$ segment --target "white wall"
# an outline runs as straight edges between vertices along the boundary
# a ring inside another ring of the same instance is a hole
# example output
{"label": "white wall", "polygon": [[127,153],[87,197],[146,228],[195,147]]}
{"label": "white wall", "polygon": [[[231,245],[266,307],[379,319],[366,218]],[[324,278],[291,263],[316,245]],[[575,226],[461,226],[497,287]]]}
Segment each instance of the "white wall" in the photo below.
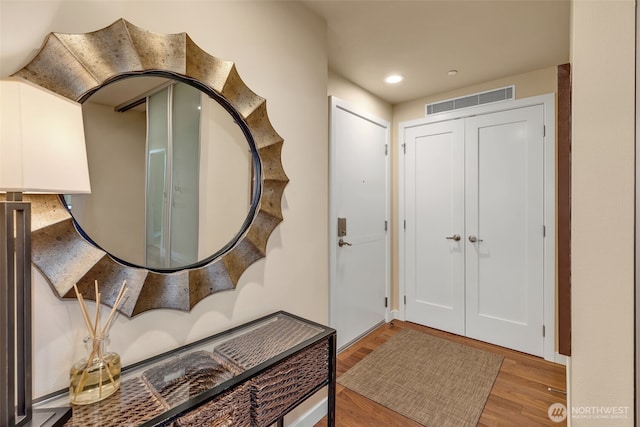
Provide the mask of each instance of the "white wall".
{"label": "white wall", "polygon": [[491,90],[512,85],[515,85],[515,98],[520,99],[543,94],[552,93],[556,91],[556,82],[557,66],[553,66],[545,68],[531,71],[498,79],[451,91],[418,98],[414,100],[395,105],[393,110],[394,118],[394,126],[401,122],[418,119],[424,117],[426,104],[460,97],[472,94]]}
{"label": "white wall", "polygon": [[[187,32],[200,47],[214,56],[235,62],[242,78],[253,91],[266,99],[272,125],[285,140],[282,156],[284,168],[290,179],[283,198],[284,222],[275,229],[267,248],[267,258],[252,265],[241,278],[237,290],[209,296],[188,313],[166,310],[156,310],[131,319],[120,317],[112,329],[112,349],[120,353],[127,364],[225,329],[233,325],[282,309],[325,324],[328,318],[327,253],[327,55],[325,23],[294,2],[258,1],[192,1],[44,1],[2,1],[0,5],[0,76],[5,77],[16,71],[32,58],[49,32],[83,33],[103,28],[121,17],[147,30],[162,33]],[[80,312],[76,302],[58,300],[42,276],[34,270],[34,391],[36,396],[68,386],[68,369],[73,360],[83,356],[82,338],[85,334]]]}
{"label": "white wall", "polygon": [[[633,426],[634,404],[634,119],[635,45],[635,2],[631,0],[613,1],[591,1],[573,0],[571,41],[572,57],[572,279],[572,354],[569,380],[571,407],[581,415],[572,419],[572,426]],[[584,414],[585,409],[593,408],[626,408],[626,417],[621,419],[605,419]]]}
{"label": "white wall", "polygon": [[380,99],[341,76],[329,70],[329,75],[327,92],[329,96],[334,96],[346,102],[352,106],[391,123],[393,119],[393,108],[390,104]]}

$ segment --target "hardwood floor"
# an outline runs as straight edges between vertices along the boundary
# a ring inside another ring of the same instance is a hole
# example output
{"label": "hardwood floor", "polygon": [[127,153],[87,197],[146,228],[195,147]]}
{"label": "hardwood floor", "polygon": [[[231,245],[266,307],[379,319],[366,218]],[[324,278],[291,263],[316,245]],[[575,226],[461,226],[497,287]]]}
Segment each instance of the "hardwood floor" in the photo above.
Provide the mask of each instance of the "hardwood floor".
{"label": "hardwood floor", "polygon": [[[549,387],[556,390],[566,390],[565,366],[549,362],[537,357],[407,322],[393,320],[394,326],[386,323],[338,355],[337,373],[338,377],[394,335],[403,328],[415,330],[502,355],[504,359],[503,363],[478,424],[482,427],[497,426],[516,426],[523,427],[543,425],[560,426],[567,424],[552,422],[547,415],[548,407],[554,403],[562,403],[566,405],[566,395],[548,390]],[[336,426],[341,427],[421,427],[419,424],[380,405],[338,384],[337,393]],[[326,427],[326,417],[314,427]]]}

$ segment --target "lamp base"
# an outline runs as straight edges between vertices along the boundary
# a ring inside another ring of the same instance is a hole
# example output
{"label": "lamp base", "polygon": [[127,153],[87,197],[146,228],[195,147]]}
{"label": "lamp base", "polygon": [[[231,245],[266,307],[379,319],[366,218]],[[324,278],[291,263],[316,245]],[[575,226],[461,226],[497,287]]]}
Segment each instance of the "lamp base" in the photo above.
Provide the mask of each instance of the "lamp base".
{"label": "lamp base", "polygon": [[64,408],[59,408],[33,409],[32,419],[27,423],[20,427],[62,427],[72,416],[72,407],[66,407]]}

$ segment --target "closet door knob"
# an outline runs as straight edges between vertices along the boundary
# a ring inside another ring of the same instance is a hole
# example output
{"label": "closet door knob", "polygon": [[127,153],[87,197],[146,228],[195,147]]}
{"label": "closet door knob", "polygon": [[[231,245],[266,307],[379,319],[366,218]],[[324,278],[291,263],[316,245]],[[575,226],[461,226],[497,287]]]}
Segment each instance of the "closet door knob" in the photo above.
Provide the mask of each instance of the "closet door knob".
{"label": "closet door knob", "polygon": [[458,234],[454,234],[453,236],[449,236],[445,238],[449,240],[459,241],[461,240],[461,236]]}
{"label": "closet door knob", "polygon": [[470,235],[468,238],[469,241],[473,243],[477,242],[481,242],[484,240],[480,239],[479,239],[475,236],[474,235]]}

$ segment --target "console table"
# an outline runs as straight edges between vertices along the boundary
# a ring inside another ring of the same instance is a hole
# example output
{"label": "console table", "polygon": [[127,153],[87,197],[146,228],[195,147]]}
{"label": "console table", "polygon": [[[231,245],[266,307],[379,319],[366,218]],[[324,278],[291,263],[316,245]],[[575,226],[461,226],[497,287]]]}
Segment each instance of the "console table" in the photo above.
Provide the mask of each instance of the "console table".
{"label": "console table", "polygon": [[[328,426],[335,427],[336,347],[336,330],[281,311],[126,367],[122,371],[120,388],[114,395],[94,404],[78,406],[74,405],[72,418],[66,422],[65,427],[94,426],[145,426],[179,427],[190,426],[248,426],[266,427],[275,423],[282,427],[285,415],[321,388],[328,385]],[[69,406],[68,392],[59,392],[36,401],[35,410]]]}

